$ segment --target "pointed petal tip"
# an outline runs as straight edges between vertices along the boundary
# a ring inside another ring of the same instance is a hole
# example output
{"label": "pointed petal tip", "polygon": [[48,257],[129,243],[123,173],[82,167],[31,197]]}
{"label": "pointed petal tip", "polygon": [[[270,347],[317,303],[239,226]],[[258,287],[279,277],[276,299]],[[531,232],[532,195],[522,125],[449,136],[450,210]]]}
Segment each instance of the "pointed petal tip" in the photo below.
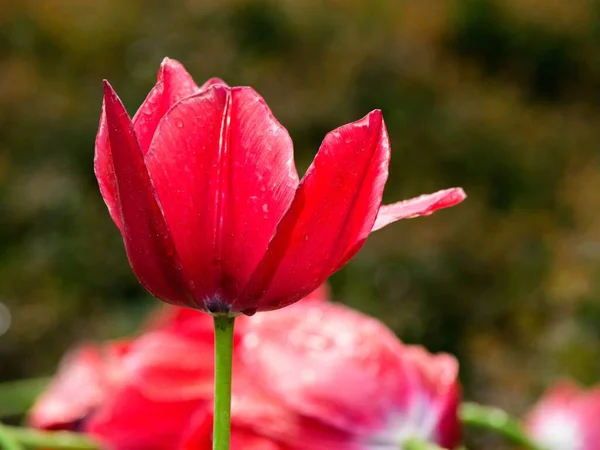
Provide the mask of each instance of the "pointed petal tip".
{"label": "pointed petal tip", "polygon": [[376,109],[372,111],[367,115],[371,117],[381,118],[383,117],[382,110],[378,109]]}
{"label": "pointed petal tip", "polygon": [[208,89],[209,88],[213,86],[220,86],[229,87],[229,85],[220,78],[216,77],[212,77],[203,84],[200,88],[200,90]]}
{"label": "pointed petal tip", "polygon": [[162,70],[174,68],[178,68],[183,67],[183,65],[180,61],[168,57],[164,57],[160,65],[160,72],[162,72]]}
{"label": "pointed petal tip", "polygon": [[445,193],[444,200],[444,205],[449,206],[453,206],[459,204],[467,198],[467,194],[462,188],[458,187],[453,187],[455,188],[450,188],[440,192]]}
{"label": "pointed petal tip", "polygon": [[116,93],[111,85],[108,80],[104,79],[103,82],[104,96],[104,100],[110,99],[112,102],[117,97]]}
{"label": "pointed petal tip", "polygon": [[377,127],[382,127],[383,125],[383,115],[381,110],[379,109],[375,109],[368,114],[369,122],[373,121],[374,125],[375,123]]}
{"label": "pointed petal tip", "polygon": [[402,201],[389,205],[382,205],[372,230],[373,231],[378,230],[393,222],[403,219],[407,219],[430,215],[438,210],[451,207],[457,205],[467,198],[466,194],[462,188],[455,187],[443,190],[430,194],[423,195],[407,200]]}
{"label": "pointed petal tip", "polygon": [[370,121],[373,121],[382,122],[383,116],[382,117],[382,112],[380,109],[376,109],[371,111],[361,118],[349,124],[360,124],[362,123],[369,124],[373,123]]}
{"label": "pointed petal tip", "polygon": [[162,59],[157,75],[157,82],[159,83],[163,81],[167,78],[177,77],[183,75],[191,80],[191,76],[190,76],[182,63],[178,60],[167,57]]}

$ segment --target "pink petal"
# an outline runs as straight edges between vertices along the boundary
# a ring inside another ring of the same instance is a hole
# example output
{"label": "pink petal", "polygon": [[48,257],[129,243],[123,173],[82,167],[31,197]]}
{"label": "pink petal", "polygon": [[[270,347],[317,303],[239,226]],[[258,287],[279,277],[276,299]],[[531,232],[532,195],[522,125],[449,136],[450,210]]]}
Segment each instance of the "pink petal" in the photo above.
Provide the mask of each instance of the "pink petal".
{"label": "pink petal", "polygon": [[193,415],[183,430],[180,442],[174,446],[174,450],[212,450],[212,442],[213,418],[211,408],[199,408]]}
{"label": "pink petal", "polygon": [[120,212],[118,201],[116,182],[110,147],[104,102],[103,102],[98,132],[96,137],[95,144],[94,170],[99,186],[101,194],[112,219],[122,233],[122,228]]}
{"label": "pink petal", "polygon": [[111,449],[120,450],[145,449],[170,450],[174,448],[174,443],[179,441],[191,416],[197,411],[210,406],[213,389],[213,344],[209,336],[191,339],[174,334],[172,330],[147,332],[132,343],[127,353],[121,360],[121,380],[104,393],[103,400],[98,406],[97,411],[86,424],[86,431],[97,437]]}
{"label": "pink petal", "polygon": [[[183,66],[177,61],[165,58],[160,67],[156,84],[138,110],[133,119],[133,127],[142,151],[145,155],[148,149],[158,123],[170,107],[181,99],[199,91],[198,87]],[[121,229],[116,183],[110,150],[110,146],[106,124],[106,116],[103,108],[95,144],[95,157],[94,166],[101,192],[113,220],[119,229]],[[214,83],[216,79],[212,79],[208,81]]]}
{"label": "pink petal", "polygon": [[156,84],[138,110],[132,120],[134,129],[142,152],[146,155],[159,122],[168,110],[178,101],[199,91],[198,87],[190,75],[180,62],[165,57],[160,67]]}
{"label": "pink petal", "polygon": [[[276,226],[292,199],[298,180],[293,161],[292,142],[286,130],[276,120],[262,98],[251,88],[230,88],[217,84],[199,94],[182,100],[169,111],[159,126],[146,159],[146,163],[172,235],[175,246],[187,271],[196,275],[196,301],[206,303],[208,309],[215,311],[227,310],[263,255]],[[232,310],[240,311],[246,308],[244,304],[235,304]]]}
{"label": "pink petal", "polygon": [[102,401],[109,388],[105,361],[104,361],[100,350],[94,346],[88,345],[69,353],[63,360],[57,374],[48,388],[38,399],[29,414],[28,422],[32,427],[48,429],[70,429],[80,420],[88,416]]}
{"label": "pink petal", "polygon": [[331,290],[329,285],[326,281],[316,289],[303,298],[302,301],[304,302],[308,301],[327,302],[331,299]]}
{"label": "pink petal", "polygon": [[170,305],[162,305],[162,307],[156,309],[146,321],[144,328],[145,332],[160,331],[166,331],[173,334],[195,340],[207,340],[212,343],[214,325],[212,317],[199,310],[195,309]]}
{"label": "pink petal", "polygon": [[216,85],[221,85],[227,87],[228,87],[227,83],[226,83],[221,79],[217,77],[213,77],[208,80],[201,86],[200,90],[204,90]]}
{"label": "pink petal", "polygon": [[121,229],[129,261],[140,282],[155,296],[165,301],[181,304],[188,304],[187,285],[162,215],[159,206],[156,202],[140,148],[138,144],[127,112],[111,86],[106,81],[104,102],[106,114],[106,121],[110,143],[112,160],[120,209]]}
{"label": "pink petal", "polygon": [[271,439],[259,435],[248,430],[240,429],[237,428],[232,430],[231,441],[231,450],[285,450],[290,448]]}
{"label": "pink petal", "polygon": [[159,401],[149,398],[141,391],[134,386],[127,384],[108,394],[104,403],[85,425],[84,430],[103,444],[105,448],[113,450],[132,450],[136,449],[169,450],[174,449],[174,443],[180,442],[185,425],[192,415],[199,409],[207,406],[205,402],[195,399]]}
{"label": "pink petal", "polygon": [[540,446],[551,448],[575,448],[583,450],[595,450],[600,448],[600,429],[598,425],[598,418],[600,414],[600,385],[590,389],[584,389],[569,381],[562,381],[551,387],[544,395],[527,416],[525,423],[525,427],[532,440]]}
{"label": "pink petal", "polygon": [[[371,443],[383,446],[397,444],[410,432],[432,442],[447,443],[452,449],[461,435],[457,420],[458,392],[457,378],[458,367],[455,359],[447,355],[430,355],[422,349],[404,345],[379,322],[349,309],[329,303],[300,303],[293,307],[250,318],[240,352],[250,380],[264,389],[265,393],[292,410],[350,434],[355,442]],[[263,426],[271,421],[256,421]]]}
{"label": "pink petal", "polygon": [[[462,440],[462,428],[458,415],[458,409],[461,398],[461,390],[458,381],[458,361],[453,357],[447,354],[431,354],[422,346],[404,345],[403,359],[407,372],[412,373],[409,377],[412,392],[410,410],[420,412],[421,417],[415,417],[422,427],[422,431],[429,434],[428,439],[445,448],[455,448]],[[424,404],[428,408],[423,410]],[[428,430],[430,424],[433,428]]]}
{"label": "pink petal", "polygon": [[[183,435],[182,441],[176,448],[176,450],[212,450],[212,438],[213,416],[210,410],[199,410],[191,419]],[[230,450],[288,450],[288,448],[268,438],[259,435],[247,429],[240,427],[232,426],[231,433]]]}
{"label": "pink petal", "polygon": [[366,435],[385,427],[388,414],[406,409],[408,398],[406,380],[401,357],[402,347],[395,337],[378,322],[344,307],[326,303],[300,302],[292,308],[255,316],[250,319],[240,355],[246,366],[251,380],[263,387],[265,391],[288,407],[299,413],[322,421],[334,427],[358,434]]}
{"label": "pink petal", "polygon": [[[207,400],[212,399],[213,383],[213,342],[208,335],[192,339],[172,333],[168,330],[149,332],[136,339],[131,346],[127,355],[122,359],[123,376],[129,384],[136,387],[146,397],[155,401],[186,400],[196,399]],[[209,317],[205,313],[197,313]]]}
{"label": "pink petal", "polygon": [[299,186],[292,204],[281,221],[265,255],[244,295],[247,300],[260,299],[258,310],[277,309],[297,301],[319,285],[340,266],[350,252],[355,252],[361,247],[371,230],[380,206],[383,189],[387,177],[390,152],[387,134],[380,111],[373,111],[362,119],[332,131],[326,136],[316,157]]}
{"label": "pink petal", "polygon": [[437,210],[454,206],[462,202],[466,197],[465,192],[460,188],[449,188],[451,189],[442,190],[432,194],[423,195],[411,199],[398,202],[393,204],[381,206],[374,225],[372,231],[378,230],[394,222],[399,220],[431,215]]}
{"label": "pink petal", "polygon": [[275,439],[279,442],[286,444],[286,448],[301,450],[362,450],[362,446],[355,445],[354,437],[345,431],[332,427],[328,424],[299,413],[268,394],[253,382],[255,375],[252,371],[244,372],[242,368],[242,372],[234,375],[232,406],[232,428],[239,430],[252,430],[263,436]]}

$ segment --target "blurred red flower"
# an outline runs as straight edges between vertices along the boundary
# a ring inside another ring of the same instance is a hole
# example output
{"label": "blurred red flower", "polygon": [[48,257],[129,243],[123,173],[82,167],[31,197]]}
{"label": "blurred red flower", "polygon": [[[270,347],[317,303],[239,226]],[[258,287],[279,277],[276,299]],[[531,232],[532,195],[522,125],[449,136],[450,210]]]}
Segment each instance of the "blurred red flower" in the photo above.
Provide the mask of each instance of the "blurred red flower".
{"label": "blurred red flower", "polygon": [[300,182],[294,165],[292,142],[285,128],[276,120],[261,96],[249,87],[230,87],[220,80],[212,79],[199,88],[180,63],[166,58],[160,68],[157,83],[132,120],[110,85],[106,82],[102,113],[96,143],[95,171],[102,195],[114,221],[121,231],[130,263],[139,280],[153,295],[166,302],[218,314],[245,314],[281,308],[297,301],[316,288],[341,267],[359,250],[370,233],[400,219],[428,215],[439,209],[459,204],[465,197],[463,190],[456,188],[381,207],[383,189],[387,178],[390,153],[388,138],[381,112],[376,110],[356,122],[345,125],[327,134],[312,164]]}
{"label": "blurred red flower", "polygon": [[173,449],[188,421],[199,410],[209,407],[212,398],[213,380],[213,346],[211,334],[202,332],[211,325],[210,317],[200,312],[189,309],[184,314],[168,312],[172,322],[163,321],[163,327],[149,330],[130,342],[118,360],[110,356],[116,343],[108,343],[101,347],[85,346],[68,355],[48,389],[38,400],[29,415],[29,423],[37,428],[79,430],[93,434],[108,447],[120,450],[149,449]]}
{"label": "blurred red flower", "polygon": [[120,359],[127,352],[129,345],[128,340],[106,344],[102,349],[92,344],[86,344],[68,353],[63,359],[58,371],[49,387],[38,399],[35,406],[30,413],[29,422],[33,427],[49,429],[78,430],[81,421],[85,420],[103,401],[112,388],[119,384],[121,367]]}
{"label": "blurred red flower", "polygon": [[[405,438],[416,437],[453,449],[460,440],[460,426],[456,417],[460,391],[457,380],[458,364],[451,355],[431,355],[421,347],[404,345],[379,322],[347,308],[326,302],[326,290],[320,289],[293,307],[268,314],[241,319],[236,331],[232,415],[232,450],[366,450],[397,449]],[[207,450],[211,449],[213,348],[209,316],[195,310],[169,307],[151,321],[148,329],[139,337],[126,344],[106,344],[103,349],[87,346],[68,357],[47,392],[41,396],[30,415],[31,425],[51,429],[73,429],[78,426],[115,450]]]}
{"label": "blurred red flower", "polygon": [[600,386],[586,390],[569,381],[563,381],[550,388],[543,396],[527,416],[525,423],[526,430],[533,441],[542,448],[549,450],[600,450]]}
{"label": "blurred red flower", "polygon": [[303,302],[291,308],[256,317],[249,321],[239,349],[244,376],[234,392],[233,409],[233,423],[299,449],[398,449],[406,438],[418,438],[452,449],[460,442],[461,434],[457,411],[460,394],[457,360],[446,354],[432,355],[421,347],[404,345],[378,321],[343,306],[330,303]]}

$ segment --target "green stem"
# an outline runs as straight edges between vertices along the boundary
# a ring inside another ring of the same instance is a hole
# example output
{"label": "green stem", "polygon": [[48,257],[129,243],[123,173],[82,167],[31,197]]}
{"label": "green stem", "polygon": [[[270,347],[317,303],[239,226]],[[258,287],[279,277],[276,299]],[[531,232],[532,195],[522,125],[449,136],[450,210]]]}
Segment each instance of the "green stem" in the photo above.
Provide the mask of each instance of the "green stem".
{"label": "green stem", "polygon": [[[98,444],[92,441],[87,437],[81,434],[61,431],[57,432],[51,432],[19,427],[4,425],[0,425],[1,439],[4,445],[2,448],[9,450],[19,450],[24,447],[31,448],[39,448],[59,450],[97,450],[100,448]],[[12,449],[6,444],[7,439],[14,444]]]}
{"label": "green stem", "polygon": [[213,450],[229,450],[230,446],[230,421],[231,399],[232,370],[234,317],[224,317],[214,316],[214,323],[215,347],[215,377],[214,388],[215,392],[214,401]]}
{"label": "green stem", "polygon": [[463,403],[460,408],[460,417],[463,424],[469,426],[489,430],[503,436],[514,443],[528,450],[538,450],[535,444],[531,442],[524,432],[518,420],[511,417],[504,411],[499,408],[484,406],[474,403]]}
{"label": "green stem", "polygon": [[10,432],[10,431],[6,429],[4,425],[0,424],[0,448],[7,450],[22,450],[22,447],[18,441],[14,437]]}
{"label": "green stem", "polygon": [[402,450],[443,450],[443,448],[435,444],[418,439],[407,439],[402,445]]}

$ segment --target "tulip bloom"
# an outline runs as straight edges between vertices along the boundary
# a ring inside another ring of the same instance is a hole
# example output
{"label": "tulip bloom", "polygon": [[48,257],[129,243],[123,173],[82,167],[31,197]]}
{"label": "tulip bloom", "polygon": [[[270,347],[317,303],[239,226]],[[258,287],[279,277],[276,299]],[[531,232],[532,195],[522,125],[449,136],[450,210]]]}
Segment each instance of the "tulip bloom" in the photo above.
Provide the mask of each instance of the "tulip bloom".
{"label": "tulip bloom", "polygon": [[466,197],[461,188],[450,189],[381,207],[383,189],[387,178],[390,153],[388,138],[381,112],[376,110],[356,122],[345,125],[327,134],[312,164],[300,182],[294,165],[292,142],[285,128],[277,121],[260,95],[248,87],[230,87],[216,78],[199,88],[179,62],[165,59],[160,70],[157,83],[132,120],[110,85],[106,82],[103,108],[96,143],[95,171],[102,194],[112,218],[122,233],[129,261],[140,282],[157,298],[172,304],[191,307],[218,315],[237,315],[277,309],[295,302],[308,294],[344,265],[361,248],[369,233],[397,220],[431,214],[438,209],[455,205]]}
{"label": "tulip bloom", "polygon": [[303,302],[292,308],[253,318],[248,323],[239,351],[245,373],[243,380],[251,380],[250,384],[234,386],[232,424],[271,438],[297,449],[384,450],[398,449],[406,439],[418,439],[448,448],[456,448],[462,437],[457,412],[460,396],[457,361],[448,354],[431,355],[423,347],[404,345],[379,322],[350,309],[330,303]]}
{"label": "tulip bloom", "polygon": [[530,438],[541,448],[549,450],[596,450],[600,448],[600,428],[599,424],[600,412],[600,386],[587,390],[580,388],[571,382],[562,382],[551,388],[542,398],[529,414],[525,422],[525,427]]}

